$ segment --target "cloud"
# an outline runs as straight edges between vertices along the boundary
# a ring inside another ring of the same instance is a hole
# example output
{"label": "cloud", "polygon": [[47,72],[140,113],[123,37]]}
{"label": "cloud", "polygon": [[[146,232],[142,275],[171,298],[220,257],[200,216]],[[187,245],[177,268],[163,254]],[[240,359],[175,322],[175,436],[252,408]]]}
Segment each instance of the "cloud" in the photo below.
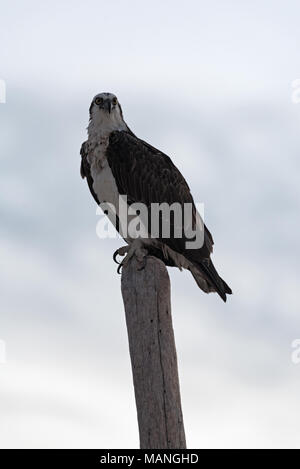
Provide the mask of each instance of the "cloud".
{"label": "cloud", "polygon": [[[214,262],[235,293],[225,305],[214,295],[203,295],[189,274],[170,269],[173,312],[187,440],[190,447],[299,447],[298,413],[299,368],[291,363],[291,342],[300,336],[298,286],[299,119],[300,108],[290,102],[290,82],[294,79],[293,52],[299,42],[281,32],[288,19],[295,34],[300,31],[291,15],[278,15],[272,5],[276,44],[284,42],[277,50],[276,69],[279,73],[273,77],[274,47],[269,60],[264,59],[271,43],[263,31],[268,31],[269,11],[254,2],[253,10],[240,22],[232,20],[235,34],[227,30],[222,14],[205,5],[205,16],[186,17],[207,24],[206,16],[216,20],[216,26],[194,29],[182,22],[178,6],[173,11],[176,16],[172,27],[155,15],[159,30],[170,35],[159,51],[155,44],[162,41],[133,16],[130,21],[146,32],[140,46],[130,27],[124,40],[124,21],[114,14],[106,22],[97,14],[86,16],[78,5],[73,12],[66,36],[64,18],[70,14],[69,8],[62,7],[61,16],[55,21],[52,8],[47,13],[39,9],[30,18],[31,34],[24,39],[24,54],[17,61],[15,51],[29,27],[19,12],[13,15],[17,41],[12,37],[3,70],[8,74],[7,103],[1,107],[0,198],[1,227],[0,255],[1,259],[0,287],[1,301],[0,336],[6,343],[8,362],[0,366],[1,408],[0,436],[3,447],[136,447],[138,443],[136,416],[120,281],[111,257],[121,240],[99,240],[96,236],[97,210],[85,183],[79,176],[79,148],[86,134],[89,101],[95,92],[105,89],[118,90],[128,124],[137,135],[169,154],[187,179],[195,199],[205,204],[205,220],[215,239]],[[12,9],[7,9],[3,38],[11,37]],[[118,31],[111,44],[99,40],[107,37],[107,27]],[[187,35],[177,36],[177,20]],[[253,36],[253,24],[257,24],[259,7],[258,33]],[[102,29],[98,38],[95,27],[100,20]],[[41,32],[41,45],[37,44],[35,35]],[[224,48],[218,43],[225,36]],[[51,33],[57,24],[57,36]],[[110,9],[103,7],[106,17]]]}

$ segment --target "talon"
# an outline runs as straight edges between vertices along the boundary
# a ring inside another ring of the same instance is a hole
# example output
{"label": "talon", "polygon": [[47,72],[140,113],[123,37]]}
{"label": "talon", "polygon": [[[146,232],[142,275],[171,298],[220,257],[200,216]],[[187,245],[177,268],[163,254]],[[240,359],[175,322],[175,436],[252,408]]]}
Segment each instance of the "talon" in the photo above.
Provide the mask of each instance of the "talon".
{"label": "talon", "polygon": [[[113,255],[113,260],[118,264],[117,273],[121,275],[121,268],[128,264],[129,260],[135,255],[137,260],[140,265],[136,270],[142,270],[146,267],[146,262],[147,250],[142,248],[140,241],[127,246],[124,246],[116,250]],[[119,263],[116,256],[125,256],[125,258]]]}
{"label": "talon", "polygon": [[113,261],[118,264],[120,265],[120,262],[118,262],[117,257],[119,254],[119,249],[118,249],[114,252],[113,257]]}
{"label": "talon", "polygon": [[120,265],[125,259],[121,262],[120,263],[117,259],[117,256],[123,256],[128,252],[129,248],[128,246],[122,246],[114,252],[113,257],[113,261],[118,264]]}

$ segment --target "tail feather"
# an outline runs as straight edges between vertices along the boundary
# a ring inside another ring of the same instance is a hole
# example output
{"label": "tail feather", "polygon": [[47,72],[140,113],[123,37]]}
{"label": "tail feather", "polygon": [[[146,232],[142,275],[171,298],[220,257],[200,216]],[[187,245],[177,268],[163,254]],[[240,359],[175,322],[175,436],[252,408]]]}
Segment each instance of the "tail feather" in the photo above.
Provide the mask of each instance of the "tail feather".
{"label": "tail feather", "polygon": [[208,292],[212,291],[216,291],[225,303],[226,301],[226,294],[232,294],[232,290],[222,278],[218,274],[211,260],[207,260],[193,265],[198,269],[201,276],[205,278],[207,285],[206,290],[203,286],[203,279],[201,281],[195,272],[191,271],[199,287],[203,289]]}

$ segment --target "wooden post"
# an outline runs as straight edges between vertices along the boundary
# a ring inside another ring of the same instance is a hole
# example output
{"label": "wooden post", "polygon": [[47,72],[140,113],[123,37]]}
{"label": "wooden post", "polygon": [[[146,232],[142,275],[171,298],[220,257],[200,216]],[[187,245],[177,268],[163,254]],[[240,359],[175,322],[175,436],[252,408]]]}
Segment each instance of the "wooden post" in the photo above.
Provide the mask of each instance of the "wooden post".
{"label": "wooden post", "polygon": [[186,445],[180,395],[176,352],[171,313],[170,292],[170,282],[167,270],[163,262],[153,257],[146,257],[146,267],[142,270],[138,270],[140,266],[138,261],[134,256],[122,270],[122,292],[125,309],[136,403],[140,438],[140,449],[185,449]]}

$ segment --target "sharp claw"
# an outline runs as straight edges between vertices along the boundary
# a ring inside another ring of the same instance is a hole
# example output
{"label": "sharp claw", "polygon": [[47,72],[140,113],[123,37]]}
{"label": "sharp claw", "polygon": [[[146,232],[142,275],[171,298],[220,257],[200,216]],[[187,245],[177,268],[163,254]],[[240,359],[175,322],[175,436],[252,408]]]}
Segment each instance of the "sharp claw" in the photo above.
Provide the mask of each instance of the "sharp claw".
{"label": "sharp claw", "polygon": [[[144,248],[144,250],[140,250],[140,249],[137,250],[133,247],[135,246],[131,247],[124,246],[124,247],[118,249],[114,252],[113,257],[113,261],[118,264],[117,273],[121,275],[121,270],[124,265],[127,265],[128,261],[132,258],[133,255],[135,255],[138,261],[140,266],[136,269],[140,271],[143,270],[146,266],[146,258],[147,252]],[[126,254],[125,258],[120,262],[117,260],[117,256],[123,256]],[[139,258],[142,257],[142,259]]]}
{"label": "sharp claw", "polygon": [[119,250],[118,249],[114,252],[113,257],[113,261],[118,264],[120,265],[120,262],[118,262],[117,257],[119,253],[118,252]]}

